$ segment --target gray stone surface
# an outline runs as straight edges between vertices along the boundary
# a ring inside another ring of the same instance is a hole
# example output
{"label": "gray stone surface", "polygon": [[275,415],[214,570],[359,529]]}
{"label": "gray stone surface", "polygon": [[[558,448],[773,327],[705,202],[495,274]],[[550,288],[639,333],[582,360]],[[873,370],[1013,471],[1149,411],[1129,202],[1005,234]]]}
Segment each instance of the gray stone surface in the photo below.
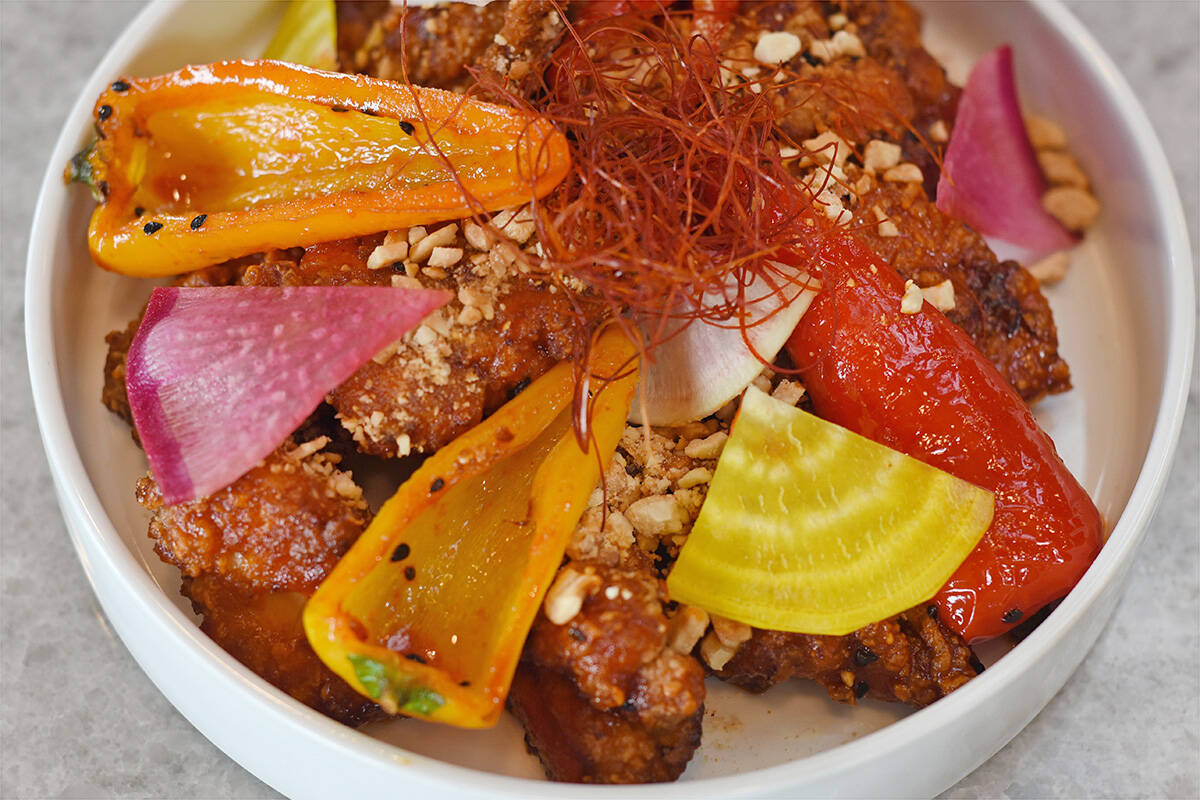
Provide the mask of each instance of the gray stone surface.
{"label": "gray stone surface", "polygon": [[[23,347],[22,285],[27,236],[38,182],[60,124],[83,81],[141,4],[136,2],[0,2],[0,219],[2,312],[0,518],[0,798],[73,797],[275,797],[275,793],[231,761],[196,732],[156,690],[108,628],[72,551],[55,502],[34,421]],[[1110,797],[1200,797],[1200,458],[1197,379],[1194,375],[1183,437],[1164,499],[1136,561],[1127,591],[1111,624],[1076,675],[1027,729],[981,768],[945,794],[955,798]],[[1115,59],[1145,105],[1172,159],[1194,243],[1200,242],[1200,147],[1200,3],[1095,3],[1071,2],[1071,7]]]}

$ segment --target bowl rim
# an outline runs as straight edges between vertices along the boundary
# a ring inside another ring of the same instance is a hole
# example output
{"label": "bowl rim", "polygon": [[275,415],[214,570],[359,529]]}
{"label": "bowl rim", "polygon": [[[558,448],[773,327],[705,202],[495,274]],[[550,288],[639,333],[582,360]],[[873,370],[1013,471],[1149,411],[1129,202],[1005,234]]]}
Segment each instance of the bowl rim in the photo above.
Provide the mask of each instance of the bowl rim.
{"label": "bowl rim", "polygon": [[[117,39],[88,79],[64,123],[42,181],[30,231],[24,293],[26,350],[36,414],[46,455],[73,544],[98,597],[97,574],[101,570],[115,578],[163,639],[161,645],[190,654],[205,673],[235,700],[267,716],[272,726],[283,726],[341,758],[372,770],[392,768],[395,777],[513,797],[631,796],[645,793],[645,787],[567,785],[502,775],[441,762],[359,734],[294,701],[259,678],[216,645],[171,601],[125,546],[90,481],[70,429],[58,374],[53,325],[53,270],[47,267],[55,223],[62,218],[69,197],[62,187],[61,167],[77,148],[104,75],[118,74],[120,65],[144,46],[144,30],[154,29],[188,0],[153,0]],[[701,792],[738,796],[785,789],[799,779],[814,780],[903,745],[948,724],[992,694],[1012,685],[1077,622],[1124,565],[1145,534],[1171,469],[1186,407],[1195,338],[1194,279],[1184,214],[1164,150],[1130,86],[1092,36],[1058,0],[1029,0],[1029,5],[1097,77],[1137,141],[1158,209],[1156,224],[1165,248],[1170,305],[1165,311],[1166,351],[1161,397],[1149,445],[1130,496],[1100,554],[1079,583],[1040,627],[985,673],[937,703],[853,741],[785,763],[736,774],[654,786],[656,796],[689,797]]]}

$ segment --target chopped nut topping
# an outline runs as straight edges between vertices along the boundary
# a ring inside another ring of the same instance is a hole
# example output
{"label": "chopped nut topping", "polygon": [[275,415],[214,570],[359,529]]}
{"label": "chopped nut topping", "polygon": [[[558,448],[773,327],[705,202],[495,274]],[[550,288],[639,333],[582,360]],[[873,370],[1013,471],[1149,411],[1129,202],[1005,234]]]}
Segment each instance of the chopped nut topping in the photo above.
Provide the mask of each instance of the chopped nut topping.
{"label": "chopped nut topping", "polygon": [[713,475],[712,470],[702,467],[698,467],[690,470],[677,480],[677,486],[680,488],[689,488],[711,482]]}
{"label": "chopped nut topping", "polygon": [[870,173],[886,170],[899,164],[901,156],[901,147],[897,144],[876,139],[868,142],[864,149],[863,158],[863,168]]}
{"label": "chopped nut topping", "polygon": [[1089,192],[1076,187],[1064,186],[1050,189],[1042,197],[1043,208],[1071,231],[1082,232],[1090,226],[1100,212],[1100,204]]}
{"label": "chopped nut topping", "polygon": [[718,458],[728,439],[728,434],[723,431],[718,431],[703,439],[690,441],[685,447],[685,454],[691,458],[702,459],[713,459]]}
{"label": "chopped nut topping", "polygon": [[419,263],[424,263],[432,254],[435,248],[449,246],[454,243],[458,229],[457,223],[450,223],[418,240],[413,246],[409,255],[410,260]]}
{"label": "chopped nut topping", "polygon": [[766,32],[761,34],[754,49],[754,59],[760,63],[775,66],[785,63],[797,55],[802,47],[802,42],[796,35],[788,32]]}
{"label": "chopped nut topping", "polygon": [[921,293],[924,299],[940,311],[944,313],[952,310],[955,306],[955,293],[953,285],[949,278],[933,286],[922,288]]}
{"label": "chopped nut topping", "polygon": [[543,607],[545,615],[549,621],[557,625],[566,624],[578,614],[585,599],[599,588],[602,582],[601,578],[590,570],[579,571],[571,565],[567,565],[560,572],[547,592]]}
{"label": "chopped nut topping", "polygon": [[734,650],[751,637],[752,631],[749,625],[714,614],[710,616],[713,630],[722,644]]}
{"label": "chopped nut topping", "polygon": [[930,140],[936,143],[944,143],[948,141],[949,137],[949,128],[943,120],[938,120],[929,127],[928,133]]}
{"label": "chopped nut topping", "polygon": [[902,313],[909,314],[915,314],[920,311],[924,300],[923,294],[920,288],[911,280],[907,280],[905,284],[905,292],[902,299],[900,309]]}
{"label": "chopped nut topping", "polygon": [[797,405],[803,397],[806,391],[804,386],[798,382],[786,379],[782,379],[771,393],[771,397],[793,406]]}
{"label": "chopped nut topping", "polygon": [[1030,140],[1036,150],[1051,149],[1064,149],[1067,145],[1067,138],[1063,129],[1055,122],[1047,118],[1037,115],[1032,114],[1025,116],[1026,130]]}
{"label": "chopped nut topping", "polygon": [[685,655],[691,653],[697,643],[704,634],[709,624],[709,615],[704,610],[694,606],[682,605],[671,619],[667,637],[668,646],[677,652]]}
{"label": "chopped nut topping", "polygon": [[[842,138],[832,131],[826,131],[801,143],[808,153],[808,157],[820,164],[827,164],[831,162],[841,169],[850,153],[850,147]],[[839,179],[844,177],[840,172],[832,177]]]}
{"label": "chopped nut topping", "polygon": [[632,526],[638,533],[654,536],[662,536],[681,532],[688,517],[673,495],[658,495],[643,498],[633,503],[627,508],[625,515]]}
{"label": "chopped nut topping", "polygon": [[1086,190],[1089,184],[1087,177],[1075,159],[1070,154],[1049,150],[1042,150],[1037,153],[1038,162],[1045,177],[1051,184],[1059,186],[1072,186]]}
{"label": "chopped nut topping", "polygon": [[1070,251],[1059,251],[1043,258],[1029,267],[1028,270],[1041,285],[1053,285],[1065,278],[1070,262]]}
{"label": "chopped nut topping", "polygon": [[394,263],[402,261],[407,257],[409,249],[407,238],[407,231],[388,231],[383,242],[373,250],[368,258],[367,265],[368,269],[377,270],[389,266]]}
{"label": "chopped nut topping", "polygon": [[886,170],[883,175],[883,180],[891,182],[912,183],[919,183],[923,182],[924,178],[923,174],[918,166],[912,163],[903,163]]}
{"label": "chopped nut topping", "polygon": [[463,256],[463,249],[455,247],[437,246],[432,251],[428,258],[428,264],[429,268],[448,268],[460,262]]}
{"label": "chopped nut topping", "polygon": [[714,632],[710,632],[702,641],[700,647],[701,656],[713,671],[720,671],[736,653],[736,648],[725,645]]}

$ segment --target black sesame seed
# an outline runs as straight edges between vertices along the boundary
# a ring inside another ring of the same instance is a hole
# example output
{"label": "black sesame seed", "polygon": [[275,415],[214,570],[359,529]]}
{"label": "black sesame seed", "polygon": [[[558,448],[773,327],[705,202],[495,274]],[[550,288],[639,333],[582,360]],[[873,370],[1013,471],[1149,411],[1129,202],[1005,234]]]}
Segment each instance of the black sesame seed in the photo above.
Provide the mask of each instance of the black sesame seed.
{"label": "black sesame seed", "polygon": [[854,660],[857,666],[865,666],[878,660],[878,656],[868,647],[863,646],[858,648],[855,653]]}
{"label": "black sesame seed", "polygon": [[139,206],[134,208],[135,217],[140,217],[144,214],[145,210],[143,207]]}
{"label": "black sesame seed", "polygon": [[193,218],[190,223],[190,227],[192,230],[196,230],[200,228],[205,222],[207,218],[207,214],[201,214]]}
{"label": "black sesame seed", "polygon": [[415,126],[410,122],[403,120],[399,120],[399,126],[405,134],[409,135],[413,135],[415,131]]}
{"label": "black sesame seed", "polygon": [[369,116],[378,116],[378,112],[376,109],[369,107],[365,107],[360,109],[361,113],[365,114]]}
{"label": "black sesame seed", "polygon": [[144,234],[150,235],[154,234],[163,227],[161,223],[154,221],[146,223],[143,227]]}
{"label": "black sesame seed", "polygon": [[404,577],[410,581],[414,580],[416,575],[416,571],[414,567],[409,566],[404,569]]}
{"label": "black sesame seed", "polygon": [[329,108],[333,112],[340,113],[344,113],[348,111],[347,107],[339,105],[334,105]]}
{"label": "black sesame seed", "polygon": [[109,185],[107,181],[102,180],[97,183],[97,188],[101,195],[103,197],[107,198],[109,194]]}
{"label": "black sesame seed", "polygon": [[109,118],[113,111],[111,105],[106,104],[99,107],[97,114],[99,120],[103,121]]}
{"label": "black sesame seed", "polygon": [[462,680],[464,681],[460,681],[459,685],[462,687],[468,687],[471,685],[469,680]]}
{"label": "black sesame seed", "polygon": [[568,633],[576,642],[586,642],[587,636],[581,630],[574,626],[572,626],[568,629]]}
{"label": "black sesame seed", "polygon": [[530,385],[530,379],[526,377],[522,379],[508,391],[508,399],[513,399],[518,395],[526,388]]}
{"label": "black sesame seed", "polygon": [[1004,613],[1002,621],[1007,624],[1015,623],[1021,619],[1023,615],[1023,611],[1019,609],[1012,609]]}
{"label": "black sesame seed", "polygon": [[409,653],[404,656],[408,659],[422,664],[426,663],[425,659],[418,654],[414,653]]}
{"label": "black sesame seed", "polygon": [[112,90],[118,92],[123,92],[127,91],[131,87],[128,83],[122,80],[119,80],[112,83],[111,86]]}
{"label": "black sesame seed", "polygon": [[435,493],[439,491],[444,488],[445,484],[444,480],[440,477],[435,478],[431,484],[430,491],[431,493]]}
{"label": "black sesame seed", "polygon": [[864,681],[858,681],[854,687],[854,692],[856,699],[862,699],[869,691],[869,685]]}
{"label": "black sesame seed", "polygon": [[407,558],[410,554],[410,547],[405,543],[400,543],[394,550],[390,558],[392,562],[398,562]]}
{"label": "black sesame seed", "polygon": [[938,606],[935,604],[931,604],[927,606],[926,611],[928,616],[933,619],[937,619],[938,615]]}

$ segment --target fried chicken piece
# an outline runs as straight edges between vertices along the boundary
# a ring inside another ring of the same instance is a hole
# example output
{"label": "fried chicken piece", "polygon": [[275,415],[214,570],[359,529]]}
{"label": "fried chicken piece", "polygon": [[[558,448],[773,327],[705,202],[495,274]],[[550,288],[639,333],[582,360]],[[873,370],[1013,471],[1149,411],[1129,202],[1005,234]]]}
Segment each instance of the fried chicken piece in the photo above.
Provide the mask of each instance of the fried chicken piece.
{"label": "fried chicken piece", "polygon": [[361,533],[369,515],[362,492],[349,474],[336,469],[337,456],[314,451],[325,443],[319,440],[298,447],[290,438],[265,459],[227,487],[201,499],[165,506],[158,486],[150,475],[139,480],[136,491],[138,502],[152,512],[149,532],[160,558],[179,567],[186,576],[216,574],[238,580],[253,587],[310,594]]}
{"label": "fried chicken piece", "polygon": [[503,25],[507,3],[499,2],[478,6],[466,3],[448,3],[431,6],[404,6],[400,4],[340,0],[336,5],[340,69],[345,72],[357,72],[392,80],[407,80],[413,84],[460,91],[473,83],[468,67],[479,63]]}
{"label": "fried chicken piece", "polygon": [[824,636],[753,629],[752,635],[717,673],[718,677],[754,693],[762,693],[775,684],[792,677],[810,679],[822,685],[834,700],[851,704],[864,697],[924,707],[966,683],[981,670],[970,648],[959,636],[946,628],[922,606],[909,610],[881,622],[871,624],[845,636]]}
{"label": "fried chicken piece", "polygon": [[528,746],[538,755],[550,779],[592,783],[631,783],[672,781],[680,775],[700,742],[704,695],[704,670],[695,659],[667,647],[668,621],[663,609],[665,590],[652,574],[648,561],[639,568],[610,566],[596,562],[573,562],[565,568],[588,575],[590,588],[577,614],[563,624],[554,624],[541,612],[530,633],[510,694],[509,707],[526,728]]}
{"label": "fried chicken piece", "polygon": [[195,577],[184,577],[181,592],[191,601],[194,611],[204,617],[200,629],[237,660],[275,686],[306,705],[344,724],[354,726],[387,716],[378,706],[358,693],[325,666],[308,644],[300,618],[308,594],[291,591],[268,591],[248,585],[237,578],[213,573],[206,573]]}
{"label": "fried chicken piece", "polygon": [[361,491],[349,474],[336,469],[337,456],[319,451],[321,440],[298,446],[290,439],[231,485],[205,498],[164,507],[158,487],[149,476],[138,481],[137,500],[152,513],[149,530],[160,558],[179,567],[184,575],[182,591],[203,618],[201,629],[243,664],[299,701],[346,724],[357,724],[382,715],[381,709],[355,692],[320,661],[307,642],[301,623],[301,611],[306,600],[364,529],[369,514]]}
{"label": "fried chicken piece", "polygon": [[868,225],[856,231],[862,241],[903,276],[926,288],[948,279],[954,287],[954,307],[945,312],[948,318],[965,330],[979,350],[997,367],[1003,377],[1030,404],[1046,395],[1067,391],[1071,387],[1069,368],[1058,352],[1057,331],[1051,310],[1035,278],[1014,261],[999,262],[982,237],[968,226],[941,213],[918,184],[878,183],[859,198],[860,217],[873,218],[868,209],[878,208],[904,233],[899,236],[880,236],[878,226]]}

